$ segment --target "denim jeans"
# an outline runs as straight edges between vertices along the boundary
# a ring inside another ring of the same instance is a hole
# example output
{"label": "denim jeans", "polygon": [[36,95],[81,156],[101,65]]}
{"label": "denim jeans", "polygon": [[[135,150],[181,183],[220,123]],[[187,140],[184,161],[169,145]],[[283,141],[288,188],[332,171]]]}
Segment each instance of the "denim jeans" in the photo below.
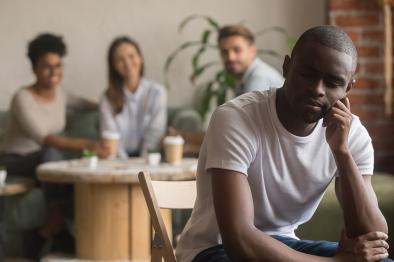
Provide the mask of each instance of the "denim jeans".
{"label": "denim jeans", "polygon": [[[338,244],[337,242],[324,241],[298,240],[293,238],[280,236],[271,236],[286,245],[300,252],[323,257],[331,257],[335,256],[337,250]],[[216,245],[218,246],[211,247],[199,253],[193,260],[193,262],[229,262],[230,260],[224,250],[223,245]],[[385,259],[380,262],[393,262],[393,260],[389,259]]]}

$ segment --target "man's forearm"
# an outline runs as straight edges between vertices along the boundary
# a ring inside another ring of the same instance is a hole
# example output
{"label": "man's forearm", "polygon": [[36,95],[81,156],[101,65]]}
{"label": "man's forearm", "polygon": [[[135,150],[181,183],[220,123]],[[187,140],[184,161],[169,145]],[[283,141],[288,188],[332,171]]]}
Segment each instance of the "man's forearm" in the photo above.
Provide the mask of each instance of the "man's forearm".
{"label": "man's forearm", "polygon": [[337,189],[340,191],[339,196],[344,215],[346,229],[349,237],[355,237],[373,231],[379,231],[387,233],[387,224],[378,206],[377,200],[372,188],[364,181],[363,176],[361,176],[350,152],[334,152],[334,156],[336,161],[340,176],[338,182]]}

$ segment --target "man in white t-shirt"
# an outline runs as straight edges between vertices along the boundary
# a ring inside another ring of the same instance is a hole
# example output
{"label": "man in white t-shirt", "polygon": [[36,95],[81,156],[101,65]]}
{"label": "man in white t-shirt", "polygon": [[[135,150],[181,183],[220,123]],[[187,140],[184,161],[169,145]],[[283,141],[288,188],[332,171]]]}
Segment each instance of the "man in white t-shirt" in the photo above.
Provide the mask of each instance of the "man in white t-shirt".
{"label": "man in white t-shirt", "polygon": [[228,73],[234,76],[237,82],[237,86],[235,88],[235,95],[238,96],[247,92],[258,90],[267,90],[272,87],[282,87],[284,80],[281,74],[274,68],[257,57],[257,48],[255,44],[255,38],[253,33],[247,28],[241,25],[229,25],[220,28],[218,35],[218,45],[223,65]]}
{"label": "man in white t-shirt", "polygon": [[[319,26],[307,30],[297,42],[290,57],[286,56],[283,66],[285,82],[282,88],[251,92],[241,96],[219,107],[214,113],[201,149],[197,173],[197,197],[193,213],[182,234],[176,252],[178,260],[182,262],[237,261],[314,261],[392,261],[387,258],[387,224],[379,208],[371,183],[373,171],[373,149],[369,135],[357,116],[352,114],[347,96],[355,82],[354,78],[357,62],[357,52],[351,40],[341,29],[331,26]],[[311,218],[332,179],[336,181],[336,191],[344,216],[344,228],[339,246],[336,242],[299,240],[294,233],[297,227]]]}

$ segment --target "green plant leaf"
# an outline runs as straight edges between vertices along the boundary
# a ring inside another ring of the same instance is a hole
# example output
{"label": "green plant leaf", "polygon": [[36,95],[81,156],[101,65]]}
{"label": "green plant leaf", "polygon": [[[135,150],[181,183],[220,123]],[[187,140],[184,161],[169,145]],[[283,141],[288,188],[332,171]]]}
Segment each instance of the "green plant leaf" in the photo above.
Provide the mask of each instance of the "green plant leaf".
{"label": "green plant leaf", "polygon": [[205,30],[202,35],[201,41],[203,44],[207,44],[209,40],[209,38],[211,34],[211,30]]}
{"label": "green plant leaf", "polygon": [[181,33],[186,26],[190,21],[199,19],[206,20],[209,25],[214,29],[217,31],[220,27],[218,23],[212,18],[208,16],[204,15],[191,15],[182,20],[178,29],[179,32]]}
{"label": "green plant leaf", "polygon": [[287,44],[290,51],[294,48],[295,44],[296,44],[297,38],[290,36],[288,36],[287,39]]}
{"label": "green plant leaf", "polygon": [[175,50],[170,54],[166,60],[164,68],[164,71],[167,73],[172,62],[175,58],[181,51],[193,46],[197,46],[202,44],[201,43],[200,41],[190,41],[182,44]]}
{"label": "green plant leaf", "polygon": [[256,38],[260,37],[265,34],[273,32],[276,32],[281,34],[285,36],[287,41],[287,45],[290,51],[291,50],[292,50],[296,42],[296,38],[289,35],[286,30],[282,27],[276,26],[272,26],[274,27],[269,27],[262,30],[258,31],[255,35]]}
{"label": "green plant leaf", "polygon": [[82,152],[82,157],[90,157],[95,156],[97,155],[95,151],[86,149],[85,148]]}
{"label": "green plant leaf", "polygon": [[[217,33],[220,28],[218,23],[213,19],[210,16],[193,14],[183,19],[178,28],[179,32],[181,33],[191,21],[198,20],[205,21],[208,25],[200,31],[196,32],[199,36],[198,40],[186,42],[181,45],[168,56],[164,65],[165,81],[167,87],[169,87],[169,82],[168,75],[169,69],[174,59],[183,51],[191,47],[196,48],[191,57],[191,62],[192,72],[190,77],[190,81],[195,84],[196,79],[200,77],[215,65],[221,64],[217,61],[211,61],[206,63],[202,63],[202,57],[208,49],[218,49],[217,43],[211,44],[210,42],[214,33]],[[207,83],[202,86],[198,85],[198,92],[201,94],[197,96],[196,105],[197,110],[204,120],[210,109],[212,98],[219,105],[223,104],[226,100],[229,89],[235,89],[237,82],[234,76],[222,68],[216,69],[209,72],[214,74]],[[294,38],[289,36],[283,27],[274,26],[272,27],[266,28],[256,33],[256,37],[273,32],[279,33],[285,36],[289,50],[293,48],[295,42]],[[258,55],[269,55],[278,58],[282,58],[281,54],[275,50],[267,49],[258,50]]]}
{"label": "green plant leaf", "polygon": [[224,82],[220,83],[219,88],[217,91],[217,106],[219,106],[225,103],[226,101],[226,96],[229,86],[227,86]]}
{"label": "green plant leaf", "polygon": [[236,80],[234,76],[228,72],[226,71],[224,71],[224,83],[230,88],[235,89],[236,84]]}
{"label": "green plant leaf", "polygon": [[220,62],[218,61],[211,61],[199,67],[194,70],[193,70],[192,74],[190,78],[191,82],[194,83],[197,78],[207,69],[215,65],[220,65]]}
{"label": "green plant leaf", "polygon": [[194,72],[198,67],[198,64],[200,56],[201,56],[206,49],[205,46],[203,46],[199,48],[197,52],[196,52],[192,58],[192,68]]}
{"label": "green plant leaf", "polygon": [[210,108],[210,104],[212,99],[215,95],[215,93],[213,90],[213,85],[216,83],[213,81],[211,81],[207,83],[207,84],[204,88],[203,96],[201,100],[201,102],[198,107],[197,110],[204,121],[206,116]]}

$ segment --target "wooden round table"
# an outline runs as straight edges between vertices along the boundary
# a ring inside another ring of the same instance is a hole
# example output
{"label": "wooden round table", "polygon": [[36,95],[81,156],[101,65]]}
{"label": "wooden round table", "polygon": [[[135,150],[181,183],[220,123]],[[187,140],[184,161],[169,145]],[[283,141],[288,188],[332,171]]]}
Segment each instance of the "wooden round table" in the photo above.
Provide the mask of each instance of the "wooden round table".
{"label": "wooden round table", "polygon": [[[143,158],[133,158],[125,160],[100,160],[96,168],[88,168],[87,159],[82,159],[67,161],[52,162],[40,165],[37,170],[38,177],[41,181],[57,183],[73,183],[75,187],[76,256],[80,259],[97,260],[129,260],[140,261],[149,260],[150,256],[151,226],[149,213],[139,184],[137,175],[141,170],[149,171],[153,180],[194,180],[197,167],[197,159],[184,159],[180,165],[171,165],[163,162],[158,166],[148,166]],[[171,213],[167,211],[163,214],[166,218],[168,228],[171,228]]]}
{"label": "wooden round table", "polygon": [[32,179],[20,177],[8,177],[5,184],[4,185],[0,185],[0,196],[7,196],[24,193],[30,191],[34,186],[34,180]]}

